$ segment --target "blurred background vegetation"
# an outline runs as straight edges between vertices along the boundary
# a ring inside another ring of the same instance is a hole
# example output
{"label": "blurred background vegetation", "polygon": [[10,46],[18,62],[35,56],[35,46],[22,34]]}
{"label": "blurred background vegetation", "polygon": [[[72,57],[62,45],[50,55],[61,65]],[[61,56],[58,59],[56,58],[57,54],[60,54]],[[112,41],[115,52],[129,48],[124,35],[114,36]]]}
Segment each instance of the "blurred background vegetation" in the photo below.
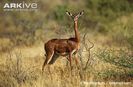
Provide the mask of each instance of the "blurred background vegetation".
{"label": "blurred background vegetation", "polygon": [[[55,1],[49,0],[40,0],[36,1],[32,0],[33,1],[24,0],[22,1],[29,2],[37,2],[38,4],[38,11],[3,11],[2,6],[7,2],[11,2],[10,0],[2,0],[0,3],[1,4],[0,15],[0,43],[1,47],[0,50],[2,50],[16,46],[22,45],[26,46],[30,46],[36,43],[44,42],[48,40],[47,39],[51,37],[54,38],[60,37],[60,35],[69,34],[73,34],[73,23],[72,19],[67,16],[66,17],[65,11],[67,10],[73,13],[78,12],[82,10],[86,11],[85,12],[84,16],[80,19],[79,20],[79,30],[82,35],[85,31],[91,34],[93,33],[95,37],[96,36],[99,35],[109,37],[107,41],[105,42],[112,44],[114,44],[120,46],[125,46],[130,48],[133,49],[133,24],[132,26],[133,20],[132,21],[133,15],[133,1],[131,0],[82,0],[84,1],[78,0],[53,0]],[[19,2],[21,1],[13,0],[12,2]]]}

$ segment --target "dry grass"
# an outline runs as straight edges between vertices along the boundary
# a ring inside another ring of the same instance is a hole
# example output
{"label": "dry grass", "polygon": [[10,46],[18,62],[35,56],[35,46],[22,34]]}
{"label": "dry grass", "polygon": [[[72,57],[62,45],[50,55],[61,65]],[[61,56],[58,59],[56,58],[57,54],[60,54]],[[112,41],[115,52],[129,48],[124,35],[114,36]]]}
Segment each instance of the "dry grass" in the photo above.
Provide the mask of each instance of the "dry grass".
{"label": "dry grass", "polygon": [[[107,57],[102,55],[100,56],[96,56],[99,54],[103,51],[104,52],[104,47],[107,47],[110,49],[106,43],[108,37],[106,37],[99,35],[98,38],[92,40],[96,43],[94,47],[91,51],[91,57],[89,57],[89,52],[85,48],[83,43],[82,41],[81,47],[81,51],[78,53],[82,54],[78,57],[83,61],[79,63],[83,65],[78,70],[76,66],[75,67],[75,63],[73,59],[73,67],[72,76],[71,74],[69,64],[67,64],[67,60],[66,59],[61,57],[56,61],[54,65],[50,66],[50,73],[48,67],[48,65],[45,69],[44,73],[42,74],[41,68],[45,58],[44,59],[44,54],[43,43],[31,46],[25,47],[21,46],[15,47],[11,50],[5,49],[7,51],[3,51],[0,55],[0,82],[0,87],[132,87],[132,84],[121,83],[119,84],[116,83],[115,85],[110,83],[111,82],[118,82],[116,81],[125,82],[125,81],[132,82],[133,80],[132,73],[131,71],[133,70],[122,68],[124,67],[119,68],[115,65],[111,63],[101,60],[100,57],[105,58],[104,59],[109,58]],[[82,67],[84,67],[86,62],[88,58],[89,58],[89,62],[86,70],[82,70]],[[55,35],[49,31],[48,34],[51,38]],[[88,42],[85,43],[90,46],[91,44]],[[114,47],[114,49],[121,49],[118,47]],[[89,38],[94,37],[90,35],[91,36],[88,35]],[[83,37],[82,34],[81,37]],[[97,49],[100,48],[100,50]],[[106,53],[102,53],[105,54],[107,54]],[[99,43],[100,40],[100,45]]]}
{"label": "dry grass", "polygon": [[[133,87],[131,86],[132,84],[131,83],[129,84],[124,83],[116,84],[116,86],[110,84],[112,83],[109,82],[113,82],[115,81],[114,77],[113,78],[113,79],[109,76],[114,76],[114,75],[116,73],[112,71],[110,70],[114,70],[119,71],[119,72],[116,72],[117,75],[119,75],[119,73],[120,72],[123,71],[123,68],[119,69],[117,69],[117,66],[105,62],[100,60],[96,57],[95,52],[97,52],[95,47],[92,51],[91,58],[90,58],[88,66],[86,70],[78,69],[76,68],[75,63],[76,62],[73,62],[73,66],[72,75],[71,74],[69,64],[67,64],[66,59],[60,57],[56,62],[54,65],[50,66],[50,72],[48,66],[46,67],[44,72],[42,75],[41,69],[44,59],[43,54],[43,50],[41,50],[41,47],[29,47],[27,48],[19,48],[12,50],[14,51],[3,53],[5,54],[1,54],[0,71],[0,87]],[[83,66],[87,60],[88,56],[88,52],[84,50],[82,53],[82,58]],[[121,77],[121,82],[124,82],[126,78],[123,79],[123,81]],[[117,77],[116,75],[116,79],[118,79],[119,76]],[[129,81],[132,82],[132,80]]]}

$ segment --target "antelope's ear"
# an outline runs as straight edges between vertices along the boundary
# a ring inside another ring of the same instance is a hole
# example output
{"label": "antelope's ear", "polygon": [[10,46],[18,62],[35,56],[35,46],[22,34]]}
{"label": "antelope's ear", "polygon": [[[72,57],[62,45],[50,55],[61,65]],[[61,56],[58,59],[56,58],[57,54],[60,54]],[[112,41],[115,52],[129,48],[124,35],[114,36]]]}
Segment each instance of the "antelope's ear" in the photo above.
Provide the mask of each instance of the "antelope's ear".
{"label": "antelope's ear", "polygon": [[70,12],[66,11],[66,13],[67,15],[72,17],[73,16]]}
{"label": "antelope's ear", "polygon": [[79,17],[83,15],[84,14],[84,10],[80,12],[77,16]]}

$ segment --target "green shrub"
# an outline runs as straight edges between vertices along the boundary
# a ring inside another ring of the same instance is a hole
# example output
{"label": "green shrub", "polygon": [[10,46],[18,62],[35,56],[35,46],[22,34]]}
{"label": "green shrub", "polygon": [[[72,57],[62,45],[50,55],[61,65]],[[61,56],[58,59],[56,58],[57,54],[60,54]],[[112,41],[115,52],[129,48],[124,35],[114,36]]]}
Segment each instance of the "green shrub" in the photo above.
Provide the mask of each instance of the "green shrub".
{"label": "green shrub", "polygon": [[120,45],[125,46],[131,49],[132,51],[133,49],[133,33],[132,35],[133,31],[133,28],[132,30],[133,26],[132,25],[133,21],[130,19],[133,18],[132,14],[131,16],[130,14],[129,17],[125,16],[120,18],[113,22],[108,25],[108,30],[109,32],[108,33],[111,37],[113,39],[113,43],[114,42]]}
{"label": "green shrub", "polygon": [[133,80],[133,71],[131,70],[132,71],[127,71],[125,72],[113,70],[112,69],[110,70],[105,70],[98,73],[98,78],[108,81],[108,80],[111,81],[129,81]]}
{"label": "green shrub", "polygon": [[87,7],[90,9],[92,9],[92,11],[96,11],[100,16],[103,16],[110,19],[113,19],[124,13],[125,15],[127,11],[128,12],[131,12],[133,9],[132,4],[127,1],[129,0],[117,0],[119,1],[113,0],[86,0],[87,2]]}
{"label": "green shrub", "polygon": [[117,66],[125,68],[129,68],[133,69],[133,55],[132,57],[133,54],[130,53],[130,51],[120,50],[100,50],[98,55],[97,55],[99,59],[104,60],[102,61],[108,62]]}
{"label": "green shrub", "polygon": [[102,71],[98,72],[98,78],[101,78],[105,80],[121,81],[131,81],[133,78],[133,56],[132,56],[133,54],[130,53],[130,51],[120,50],[113,50],[109,49],[105,49],[103,50],[99,50],[97,54],[97,56],[98,58],[106,63],[110,63],[111,65],[115,65],[114,67],[116,68],[111,68],[111,67]]}
{"label": "green shrub", "polygon": [[65,20],[65,16],[64,16],[67,9],[67,6],[65,5],[58,5],[55,10],[54,15],[55,13],[55,17],[57,21],[65,21],[64,18]]}

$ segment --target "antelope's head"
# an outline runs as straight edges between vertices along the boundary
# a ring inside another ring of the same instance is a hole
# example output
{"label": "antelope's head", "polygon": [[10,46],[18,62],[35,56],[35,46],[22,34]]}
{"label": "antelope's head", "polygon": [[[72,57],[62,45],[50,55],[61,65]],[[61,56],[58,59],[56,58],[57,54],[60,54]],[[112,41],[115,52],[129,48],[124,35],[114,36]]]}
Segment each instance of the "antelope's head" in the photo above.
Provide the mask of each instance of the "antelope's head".
{"label": "antelope's head", "polygon": [[79,12],[78,14],[74,15],[71,13],[67,11],[66,10],[66,14],[71,17],[74,21],[74,22],[78,21],[78,18],[84,14],[84,11]]}

